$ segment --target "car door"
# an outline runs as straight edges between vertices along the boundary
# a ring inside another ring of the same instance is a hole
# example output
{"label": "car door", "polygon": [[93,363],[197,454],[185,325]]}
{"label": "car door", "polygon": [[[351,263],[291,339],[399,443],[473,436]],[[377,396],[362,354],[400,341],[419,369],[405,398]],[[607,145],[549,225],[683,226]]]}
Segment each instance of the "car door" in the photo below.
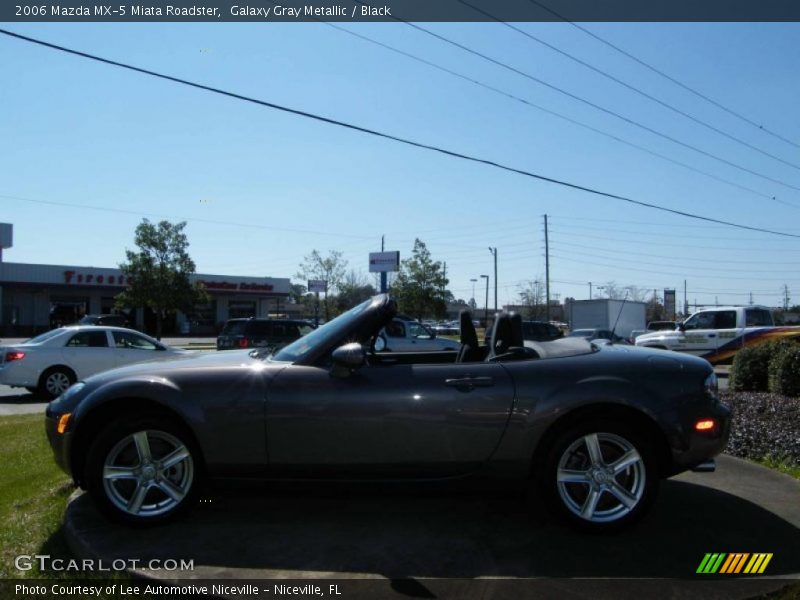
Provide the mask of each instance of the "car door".
{"label": "car door", "polygon": [[109,344],[108,331],[103,329],[78,331],[68,338],[61,350],[62,360],[72,368],[78,378],[82,378],[116,367],[116,360],[113,348]]}
{"label": "car door", "polygon": [[730,340],[729,334],[735,331],[736,321],[736,311],[726,310],[728,311],[704,311],[691,316],[683,325],[683,333],[680,337],[676,349],[685,352],[699,356],[703,356],[713,352],[719,347],[720,343],[725,343]]}
{"label": "car door", "polygon": [[473,471],[489,459],[504,433],[514,399],[514,387],[508,372],[499,363],[482,363],[454,364],[398,364],[365,366],[345,377],[334,377],[327,368],[312,366],[290,366],[280,373],[267,392],[266,423],[270,468],[294,473],[313,472],[316,477],[328,473],[338,476],[346,474],[356,477],[449,476]]}
{"label": "car door", "polygon": [[115,348],[116,365],[121,366],[160,358],[160,347],[153,341],[141,335],[127,331],[112,330],[112,337]]}

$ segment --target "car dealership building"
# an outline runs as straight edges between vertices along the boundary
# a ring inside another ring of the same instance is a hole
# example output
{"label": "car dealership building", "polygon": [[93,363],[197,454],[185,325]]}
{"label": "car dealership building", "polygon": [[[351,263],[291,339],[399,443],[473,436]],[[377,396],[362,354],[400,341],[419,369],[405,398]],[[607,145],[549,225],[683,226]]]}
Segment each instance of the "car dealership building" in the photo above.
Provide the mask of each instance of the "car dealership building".
{"label": "car dealership building", "polygon": [[[114,312],[123,312],[131,327],[151,333],[155,328],[155,317],[149,309],[140,307],[127,312],[115,309],[115,297],[128,285],[120,269],[62,265],[31,264],[4,262],[0,258],[0,305],[2,309],[0,324],[0,335],[7,337],[26,336],[75,322],[86,314],[106,314]],[[165,321],[164,334],[176,334],[215,335],[227,319],[239,317],[265,317],[272,313],[286,311],[290,287],[290,278],[256,277],[197,274],[190,279],[204,285],[210,296],[210,303],[196,306],[191,314],[178,313],[173,320]]]}

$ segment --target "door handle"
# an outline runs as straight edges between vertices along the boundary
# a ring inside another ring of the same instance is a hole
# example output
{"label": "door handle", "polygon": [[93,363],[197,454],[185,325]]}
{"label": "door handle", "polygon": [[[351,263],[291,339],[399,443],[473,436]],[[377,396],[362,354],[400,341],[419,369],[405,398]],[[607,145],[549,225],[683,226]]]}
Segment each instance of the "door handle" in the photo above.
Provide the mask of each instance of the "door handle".
{"label": "door handle", "polygon": [[466,377],[462,378],[445,379],[445,385],[456,388],[470,391],[477,387],[489,387],[494,385],[494,381],[492,377]]}

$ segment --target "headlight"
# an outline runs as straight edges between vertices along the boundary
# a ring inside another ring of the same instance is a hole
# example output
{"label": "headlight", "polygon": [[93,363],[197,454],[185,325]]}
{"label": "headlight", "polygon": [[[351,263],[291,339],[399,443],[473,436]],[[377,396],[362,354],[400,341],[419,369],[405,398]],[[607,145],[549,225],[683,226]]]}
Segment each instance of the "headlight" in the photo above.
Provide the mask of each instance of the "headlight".
{"label": "headlight", "polygon": [[707,395],[712,398],[716,399],[718,396],[718,379],[715,373],[713,372],[705,379],[704,386],[704,390]]}

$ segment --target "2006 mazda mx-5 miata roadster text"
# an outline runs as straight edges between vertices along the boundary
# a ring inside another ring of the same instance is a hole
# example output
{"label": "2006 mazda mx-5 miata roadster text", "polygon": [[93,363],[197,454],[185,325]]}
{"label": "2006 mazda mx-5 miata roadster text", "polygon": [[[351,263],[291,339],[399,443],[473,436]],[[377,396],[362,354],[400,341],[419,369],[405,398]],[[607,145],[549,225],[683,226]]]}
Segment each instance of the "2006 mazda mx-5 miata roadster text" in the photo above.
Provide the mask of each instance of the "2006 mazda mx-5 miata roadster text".
{"label": "2006 mazda mx-5 miata roadster text", "polygon": [[538,343],[523,341],[519,315],[499,314],[488,344],[479,344],[469,313],[462,314],[461,350],[418,353],[376,351],[376,336],[397,311],[393,299],[380,294],[271,355],[256,350],[218,353],[115,369],[77,383],[47,407],[46,429],[57,461],[109,517],[135,524],[163,522],[193,505],[204,479],[240,478],[314,480],[435,480],[470,477],[489,486],[506,479],[530,483],[542,494],[554,513],[580,528],[597,531],[618,529],[639,519],[652,503],[661,479],[691,468],[712,469],[714,456],[724,448],[729,432],[730,410],[717,399],[716,378],[709,363],[699,358],[628,346],[596,345],[580,338]]}

